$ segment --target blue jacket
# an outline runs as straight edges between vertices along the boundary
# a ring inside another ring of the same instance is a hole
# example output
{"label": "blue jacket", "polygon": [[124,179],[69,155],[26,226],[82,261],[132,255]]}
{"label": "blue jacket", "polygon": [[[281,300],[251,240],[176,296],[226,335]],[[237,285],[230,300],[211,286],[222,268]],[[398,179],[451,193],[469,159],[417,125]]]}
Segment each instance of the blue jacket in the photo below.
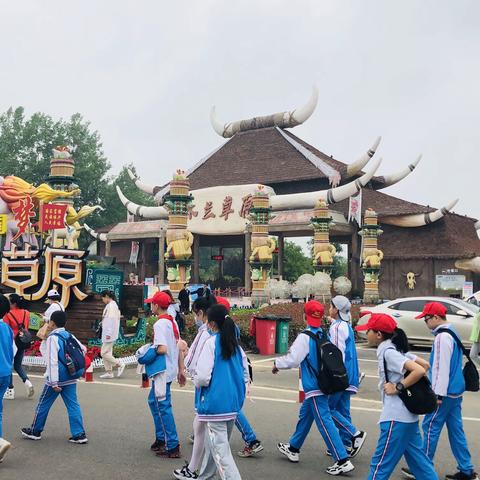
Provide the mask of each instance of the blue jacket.
{"label": "blue jacket", "polygon": [[10,376],[12,372],[13,360],[13,331],[7,324],[0,320],[0,377]]}
{"label": "blue jacket", "polygon": [[232,357],[226,360],[222,357],[221,351],[220,336],[217,332],[207,341],[199,361],[199,367],[195,378],[202,376],[201,367],[201,363],[211,362],[213,355],[213,365],[210,380],[207,386],[202,386],[196,396],[196,409],[201,420],[206,421],[226,421],[236,418],[237,413],[241,410],[244,402],[246,389],[245,384],[245,374],[244,363],[241,349],[239,347]]}

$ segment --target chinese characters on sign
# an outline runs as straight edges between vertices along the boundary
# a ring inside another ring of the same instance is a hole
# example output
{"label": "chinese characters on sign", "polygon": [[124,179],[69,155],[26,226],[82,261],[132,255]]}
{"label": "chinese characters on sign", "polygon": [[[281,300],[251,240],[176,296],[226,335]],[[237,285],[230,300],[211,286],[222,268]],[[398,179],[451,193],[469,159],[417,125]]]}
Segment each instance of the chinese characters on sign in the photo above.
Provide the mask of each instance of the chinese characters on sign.
{"label": "chinese characters on sign", "polygon": [[232,213],[234,213],[234,211],[232,208],[231,209],[233,200],[231,196],[226,196],[223,202],[222,208],[222,212],[220,216],[220,217],[224,217],[226,222],[228,220],[228,216]]}
{"label": "chinese characters on sign", "polygon": [[68,206],[66,205],[46,204],[41,206],[41,214],[40,227],[41,231],[44,231],[57,229],[61,229],[65,227],[65,216]]}
{"label": "chinese characters on sign", "polygon": [[[223,199],[221,214],[218,216],[226,221],[228,220],[230,215],[236,211],[232,208],[233,202],[233,198],[229,195]],[[253,196],[250,194],[242,198],[242,204],[238,214],[242,218],[247,218],[249,212],[253,204]],[[213,213],[214,203],[213,201],[207,201],[204,207],[204,212],[202,220],[207,220],[211,218],[216,218],[216,214]],[[191,219],[198,216],[198,212],[194,211],[192,206],[189,209],[189,220],[193,220]]]}
{"label": "chinese characters on sign", "polygon": [[207,201],[205,206],[204,209],[204,213],[203,220],[206,220],[210,218],[214,218],[217,216],[212,212],[213,206],[213,202],[211,201]]}
{"label": "chinese characters on sign", "polygon": [[16,234],[12,239],[12,242],[18,239],[22,235],[27,232],[30,227],[30,219],[35,216],[34,205],[30,196],[20,199],[17,205],[12,208],[17,225],[18,230]]}

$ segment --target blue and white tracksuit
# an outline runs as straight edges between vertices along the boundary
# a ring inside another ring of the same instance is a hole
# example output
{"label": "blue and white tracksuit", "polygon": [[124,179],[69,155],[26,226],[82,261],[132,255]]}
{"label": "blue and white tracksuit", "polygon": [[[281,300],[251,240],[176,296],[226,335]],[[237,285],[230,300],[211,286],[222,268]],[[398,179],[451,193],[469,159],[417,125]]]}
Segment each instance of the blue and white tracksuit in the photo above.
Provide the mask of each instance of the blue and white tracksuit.
{"label": "blue and white tracksuit", "polygon": [[[275,359],[275,364],[278,369],[288,369],[300,367],[303,387],[305,392],[305,400],[302,404],[296,429],[290,440],[290,446],[300,450],[310,430],[312,424],[315,419],[317,427],[333,457],[336,461],[348,458],[348,456],[338,430],[332,417],[328,403],[328,397],[320,390],[317,378],[309,364],[318,370],[317,350],[315,340],[305,334],[301,333],[297,337],[286,356]],[[318,328],[310,327],[306,328],[314,333],[320,332]]]}
{"label": "blue and white tracksuit", "polygon": [[[46,345],[47,379],[44,387],[39,397],[39,400],[31,427],[34,432],[39,433],[43,431],[48,415],[50,408],[60,394],[67,409],[71,433],[74,438],[85,432],[81,410],[77,396],[77,379],[72,379],[64,362],[65,354],[65,343],[58,338],[60,336],[67,339],[71,334],[63,328],[57,328],[51,332],[46,341]],[[61,392],[56,392],[53,387],[61,387]]]}
{"label": "blue and white tracksuit", "polygon": [[3,401],[3,397],[9,386],[10,382],[10,377],[14,358],[13,347],[13,343],[14,341],[12,329],[0,318],[0,438],[2,438]]}
{"label": "blue and white tracksuit", "polygon": [[458,470],[470,476],[474,470],[462,421],[462,396],[465,390],[465,382],[462,370],[462,351],[449,333],[439,333],[438,330],[448,328],[457,333],[450,324],[445,324],[438,327],[432,332],[435,336],[434,342],[430,357],[430,377],[434,392],[443,398],[442,402],[433,413],[426,415],[423,422],[424,442],[424,449],[428,457],[433,460],[443,426],[446,424],[450,446],[457,463]]}
{"label": "blue and white tracksuit", "polygon": [[329,396],[329,405],[333,419],[339,430],[344,445],[351,446],[352,438],[358,430],[351,422],[350,405],[350,401],[351,395],[357,393],[359,384],[359,371],[357,354],[355,344],[355,337],[352,328],[349,323],[341,319],[335,319],[331,325],[329,332],[331,342],[339,348],[342,354],[349,381],[349,387],[344,391],[333,394]]}
{"label": "blue and white tracksuit", "polygon": [[417,480],[439,480],[432,463],[423,450],[417,415],[410,413],[398,395],[384,395],[383,388],[385,382],[384,357],[387,365],[389,382],[395,384],[401,381],[404,377],[405,370],[404,365],[409,360],[415,360],[416,356],[409,354],[405,355],[398,351],[391,340],[385,340],[377,347],[378,368],[380,381],[379,385],[383,406],[379,422],[380,426],[380,435],[376,449],[371,461],[370,470],[367,480],[385,480],[389,478],[402,456],[404,456],[410,469]]}

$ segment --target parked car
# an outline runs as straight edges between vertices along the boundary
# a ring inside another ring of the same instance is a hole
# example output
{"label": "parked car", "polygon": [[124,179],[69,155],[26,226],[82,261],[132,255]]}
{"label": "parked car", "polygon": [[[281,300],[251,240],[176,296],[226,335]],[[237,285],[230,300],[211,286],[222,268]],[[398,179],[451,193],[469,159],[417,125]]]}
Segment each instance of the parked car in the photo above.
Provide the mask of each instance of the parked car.
{"label": "parked car", "polygon": [[466,302],[478,306],[476,307],[480,307],[480,291],[477,291],[477,292],[466,298],[465,299]]}
{"label": "parked car", "polygon": [[[433,343],[433,336],[422,320],[414,318],[421,313],[425,304],[434,301],[442,303],[447,309],[447,319],[456,329],[465,345],[468,345],[474,317],[480,309],[477,305],[456,298],[438,297],[415,297],[401,298],[394,300],[372,307],[364,307],[359,311],[369,311],[373,313],[385,313],[391,315],[397,322],[399,327],[405,331],[411,343],[421,345],[429,345]],[[359,319],[358,325],[365,324],[371,315],[367,314]]]}

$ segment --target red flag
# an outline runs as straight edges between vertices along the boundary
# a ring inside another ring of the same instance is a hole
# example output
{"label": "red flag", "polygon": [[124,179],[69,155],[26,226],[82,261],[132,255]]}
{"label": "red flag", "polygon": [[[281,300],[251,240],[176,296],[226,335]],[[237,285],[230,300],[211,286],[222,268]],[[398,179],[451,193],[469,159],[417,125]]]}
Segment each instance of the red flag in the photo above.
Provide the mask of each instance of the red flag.
{"label": "red flag", "polygon": [[44,231],[65,228],[65,217],[68,205],[52,204],[45,204],[41,206],[41,214],[40,227],[41,231]]}

